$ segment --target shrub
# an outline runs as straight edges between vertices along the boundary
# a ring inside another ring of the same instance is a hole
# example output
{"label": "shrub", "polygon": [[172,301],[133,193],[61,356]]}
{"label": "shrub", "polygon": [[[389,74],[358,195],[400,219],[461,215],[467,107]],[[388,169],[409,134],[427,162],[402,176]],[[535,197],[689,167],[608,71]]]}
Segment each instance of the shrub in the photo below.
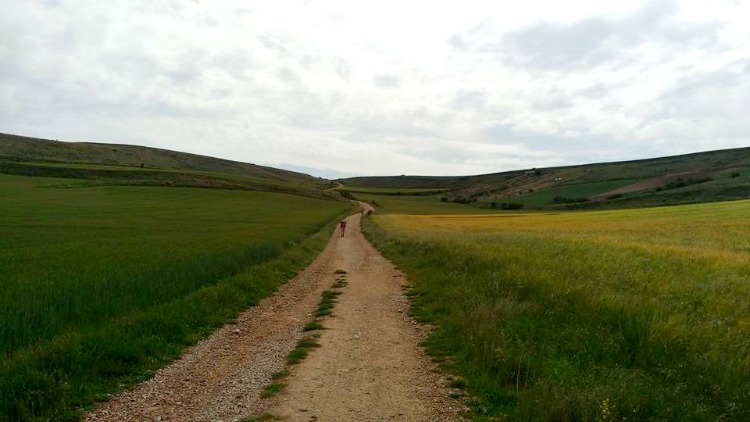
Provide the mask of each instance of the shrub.
{"label": "shrub", "polygon": [[524,205],[523,203],[516,203],[510,202],[512,203],[502,203],[501,205],[501,209],[506,210],[518,210],[523,209]]}
{"label": "shrub", "polygon": [[570,198],[559,196],[557,196],[553,198],[553,202],[556,203],[576,203],[587,202],[590,200],[587,198]]}

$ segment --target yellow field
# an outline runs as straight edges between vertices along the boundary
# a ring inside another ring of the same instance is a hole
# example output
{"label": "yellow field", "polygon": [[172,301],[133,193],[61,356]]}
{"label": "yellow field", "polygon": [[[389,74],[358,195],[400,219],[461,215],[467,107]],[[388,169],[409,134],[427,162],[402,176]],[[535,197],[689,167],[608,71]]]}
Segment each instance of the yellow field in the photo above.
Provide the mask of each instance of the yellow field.
{"label": "yellow field", "polygon": [[526,233],[570,240],[583,240],[611,246],[645,248],[651,251],[659,250],[667,253],[688,254],[694,257],[725,259],[719,263],[723,265],[747,264],[750,257],[750,201],[729,202],[672,207],[603,211],[548,213],[468,215],[404,215],[394,214],[378,216],[376,221],[385,228],[421,234],[442,232],[447,233],[485,234],[492,233]]}
{"label": "yellow field", "polygon": [[381,215],[374,217],[370,237],[416,281],[416,312],[440,326],[434,340],[436,349],[453,355],[477,394],[485,398],[487,414],[522,419],[558,420],[566,418],[588,420],[600,419],[600,404],[606,399],[616,410],[615,415],[627,419],[712,420],[720,416],[741,420],[750,415],[750,201],[732,202],[632,210],[491,215]]}

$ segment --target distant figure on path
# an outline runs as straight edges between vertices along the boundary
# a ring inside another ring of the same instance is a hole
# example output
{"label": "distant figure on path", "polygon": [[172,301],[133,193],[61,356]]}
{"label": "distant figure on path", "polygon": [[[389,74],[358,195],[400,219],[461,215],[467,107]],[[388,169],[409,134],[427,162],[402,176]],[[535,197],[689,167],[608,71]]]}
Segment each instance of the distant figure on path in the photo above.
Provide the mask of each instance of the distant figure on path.
{"label": "distant figure on path", "polygon": [[341,237],[344,237],[347,223],[346,220],[342,220],[339,224],[341,233]]}

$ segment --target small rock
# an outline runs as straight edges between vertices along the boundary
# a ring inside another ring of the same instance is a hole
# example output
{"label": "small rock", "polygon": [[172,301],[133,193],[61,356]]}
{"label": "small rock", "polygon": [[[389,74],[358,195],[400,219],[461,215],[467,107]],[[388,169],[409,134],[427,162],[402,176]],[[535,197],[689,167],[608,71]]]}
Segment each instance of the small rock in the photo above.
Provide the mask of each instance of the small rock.
{"label": "small rock", "polygon": [[305,408],[300,408],[299,411],[302,412],[306,412],[309,410]]}

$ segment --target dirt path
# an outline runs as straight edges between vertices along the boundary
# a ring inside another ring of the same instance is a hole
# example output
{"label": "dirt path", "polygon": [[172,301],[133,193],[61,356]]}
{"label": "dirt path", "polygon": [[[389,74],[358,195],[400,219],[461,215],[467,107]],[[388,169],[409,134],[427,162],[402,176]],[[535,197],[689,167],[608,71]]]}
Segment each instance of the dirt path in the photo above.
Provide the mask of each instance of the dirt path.
{"label": "dirt path", "polygon": [[[341,238],[335,232],[323,253],[307,268],[274,295],[242,314],[235,325],[225,326],[192,348],[179,360],[133,390],[113,397],[85,417],[90,421],[238,421],[251,416],[271,413],[293,421],[403,420],[414,421],[457,420],[458,403],[449,399],[445,382],[417,345],[424,335],[425,328],[414,323],[407,317],[408,305],[399,288],[405,279],[362,236],[359,229],[360,214],[348,217],[347,237]],[[285,390],[270,399],[260,399],[262,388],[271,382],[271,374],[284,368],[286,356],[302,336],[302,326],[310,320],[322,292],[335,281],[333,272],[339,269],[347,271],[347,284],[333,314],[323,322],[326,327],[320,339],[321,347],[312,351],[303,363],[292,368]]]}

